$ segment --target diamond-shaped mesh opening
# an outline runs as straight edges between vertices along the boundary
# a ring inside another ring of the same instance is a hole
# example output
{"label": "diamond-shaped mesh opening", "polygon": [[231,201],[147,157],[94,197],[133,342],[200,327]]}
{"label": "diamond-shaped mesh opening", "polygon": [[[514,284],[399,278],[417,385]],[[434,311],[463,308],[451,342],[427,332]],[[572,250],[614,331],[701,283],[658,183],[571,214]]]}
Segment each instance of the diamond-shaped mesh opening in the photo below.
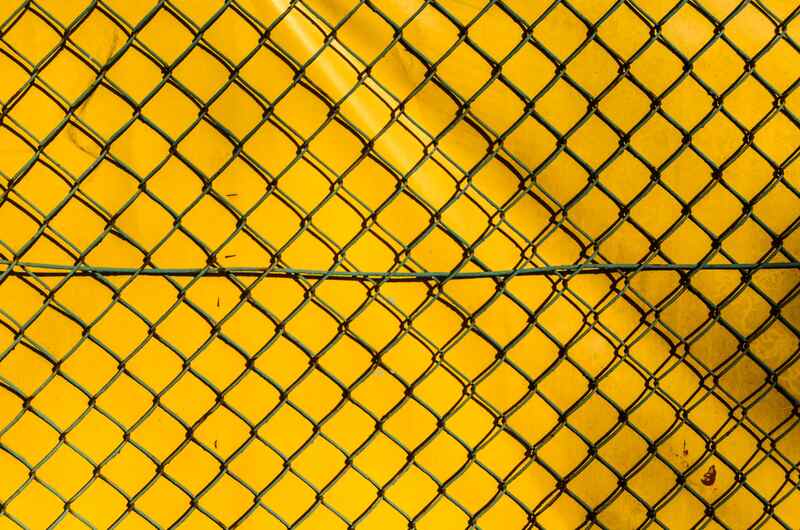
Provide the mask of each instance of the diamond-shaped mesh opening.
{"label": "diamond-shaped mesh opening", "polygon": [[150,2],[37,0],[0,5],[0,521],[10,528],[483,528],[795,527],[800,515],[800,274],[799,7],[780,1],[395,0]]}

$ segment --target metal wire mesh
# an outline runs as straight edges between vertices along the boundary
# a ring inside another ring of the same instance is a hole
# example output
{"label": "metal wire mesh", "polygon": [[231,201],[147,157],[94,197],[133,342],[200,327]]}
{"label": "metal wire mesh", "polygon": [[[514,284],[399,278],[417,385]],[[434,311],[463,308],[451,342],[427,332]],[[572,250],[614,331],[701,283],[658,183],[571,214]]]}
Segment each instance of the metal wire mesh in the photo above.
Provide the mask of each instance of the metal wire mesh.
{"label": "metal wire mesh", "polygon": [[475,528],[796,527],[800,517],[800,330],[798,203],[800,123],[794,113],[800,73],[797,3],[776,1],[311,1],[37,1],[0,7],[2,178],[1,220],[0,521],[10,528]]}

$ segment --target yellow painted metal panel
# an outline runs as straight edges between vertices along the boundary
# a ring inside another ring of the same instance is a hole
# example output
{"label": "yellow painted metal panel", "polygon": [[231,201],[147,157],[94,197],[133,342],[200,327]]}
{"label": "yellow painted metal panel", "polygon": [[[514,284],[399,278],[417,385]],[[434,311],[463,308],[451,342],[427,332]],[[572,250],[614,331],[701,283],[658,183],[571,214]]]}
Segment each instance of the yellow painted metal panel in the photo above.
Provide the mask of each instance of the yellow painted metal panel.
{"label": "yellow painted metal panel", "polygon": [[[796,527],[800,520],[798,302],[798,203],[798,9],[789,0],[676,2],[412,0],[269,0],[138,2],[39,1],[0,6],[0,99],[3,103],[0,131],[0,322],[0,528],[241,528],[488,529],[603,527]],[[586,263],[647,264],[664,270],[577,271],[571,266]],[[423,274],[450,271],[464,276],[443,281]],[[553,266],[549,273],[508,273]],[[727,267],[766,262],[776,268]],[[139,274],[140,266],[172,271]],[[279,268],[261,277],[250,268]]]}

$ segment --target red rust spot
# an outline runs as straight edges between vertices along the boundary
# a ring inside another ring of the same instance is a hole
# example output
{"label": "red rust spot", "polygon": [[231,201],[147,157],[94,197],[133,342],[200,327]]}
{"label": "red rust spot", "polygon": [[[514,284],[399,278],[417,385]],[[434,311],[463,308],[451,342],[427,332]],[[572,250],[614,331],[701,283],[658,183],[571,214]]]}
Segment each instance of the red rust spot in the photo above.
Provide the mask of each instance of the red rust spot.
{"label": "red rust spot", "polygon": [[712,464],[708,470],[703,476],[701,480],[702,483],[707,486],[710,486],[714,484],[716,480],[716,470],[714,465]]}

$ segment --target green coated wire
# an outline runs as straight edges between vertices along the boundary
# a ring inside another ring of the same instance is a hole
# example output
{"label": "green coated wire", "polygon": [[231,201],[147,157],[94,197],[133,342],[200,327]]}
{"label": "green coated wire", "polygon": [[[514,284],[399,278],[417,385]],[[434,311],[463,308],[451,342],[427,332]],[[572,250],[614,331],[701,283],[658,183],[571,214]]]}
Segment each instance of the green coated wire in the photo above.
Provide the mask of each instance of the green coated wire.
{"label": "green coated wire", "polygon": [[592,263],[550,266],[490,271],[423,271],[419,272],[401,271],[372,272],[360,271],[325,270],[278,267],[231,267],[175,268],[96,267],[84,265],[67,265],[0,260],[0,266],[5,266],[6,270],[0,272],[0,276],[86,276],[126,276],[130,275],[183,277],[236,275],[241,276],[299,277],[313,279],[408,281],[435,279],[455,280],[521,276],[578,274],[598,274],[633,271],[638,272],[672,271],[721,270],[745,271],[766,269],[773,270],[791,270],[800,268],[800,262],[740,263],[674,264],[648,263],[643,264],[631,263]]}

